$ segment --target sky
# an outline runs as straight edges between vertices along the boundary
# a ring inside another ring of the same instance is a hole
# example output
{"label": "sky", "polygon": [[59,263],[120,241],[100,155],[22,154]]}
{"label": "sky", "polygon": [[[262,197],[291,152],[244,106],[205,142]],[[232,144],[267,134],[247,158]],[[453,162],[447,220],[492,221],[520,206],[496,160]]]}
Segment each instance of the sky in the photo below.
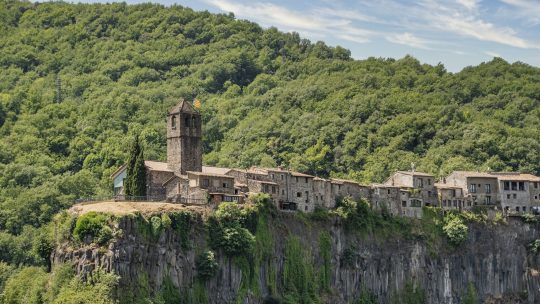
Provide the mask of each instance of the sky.
{"label": "sky", "polygon": [[422,62],[432,64],[443,63],[449,72],[457,72],[466,66],[475,65],[490,60],[494,57],[501,57],[510,62],[520,61],[540,67],[540,0],[423,0],[417,1],[395,0],[218,0],[127,0],[123,1],[107,0],[78,0],[77,2],[125,2],[130,3],[153,2],[169,5],[177,4],[198,10],[207,10],[214,13],[233,13],[237,19],[246,19],[257,23],[266,28],[272,26],[287,32],[296,31],[303,37],[315,42],[320,40],[331,46],[339,45],[350,50],[353,58],[362,59],[369,57],[384,57],[401,58],[408,54],[417,58]]}

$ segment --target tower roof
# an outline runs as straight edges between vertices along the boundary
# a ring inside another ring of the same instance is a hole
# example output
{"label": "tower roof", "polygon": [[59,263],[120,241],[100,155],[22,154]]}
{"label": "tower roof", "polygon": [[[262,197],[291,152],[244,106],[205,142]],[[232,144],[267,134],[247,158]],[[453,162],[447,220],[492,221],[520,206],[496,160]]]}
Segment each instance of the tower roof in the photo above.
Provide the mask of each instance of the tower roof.
{"label": "tower roof", "polygon": [[172,108],[171,109],[169,112],[170,116],[172,114],[182,113],[199,114],[198,112],[190,102],[186,101],[182,98],[181,98],[178,104]]}

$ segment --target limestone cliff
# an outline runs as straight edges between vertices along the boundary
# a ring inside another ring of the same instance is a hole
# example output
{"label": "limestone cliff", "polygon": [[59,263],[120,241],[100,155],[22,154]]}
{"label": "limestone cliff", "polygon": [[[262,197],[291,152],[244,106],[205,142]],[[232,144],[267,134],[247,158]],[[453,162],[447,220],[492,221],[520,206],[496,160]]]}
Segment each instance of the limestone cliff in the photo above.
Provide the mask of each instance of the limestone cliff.
{"label": "limestone cliff", "polygon": [[[262,303],[272,291],[279,296],[287,289],[283,279],[287,257],[287,241],[293,236],[298,236],[305,254],[316,273],[324,273],[325,259],[321,250],[321,235],[330,235],[330,249],[329,287],[319,299],[324,303],[349,303],[357,298],[362,289],[370,291],[377,297],[380,303],[389,303],[393,297],[409,283],[423,290],[429,303],[462,303],[468,284],[473,284],[480,301],[490,303],[540,303],[540,256],[531,253],[527,246],[540,236],[538,225],[525,223],[520,219],[509,219],[505,225],[470,224],[468,240],[456,248],[449,246],[435,246],[423,239],[382,237],[347,232],[341,219],[333,218],[322,221],[312,221],[290,213],[281,213],[267,221],[272,240],[271,257],[268,262],[254,265],[256,272],[246,273],[246,267],[239,266],[238,260],[219,253],[219,269],[216,275],[203,285],[208,303]],[[189,248],[184,247],[178,232],[172,229],[165,229],[153,240],[141,233],[140,222],[134,217],[122,217],[117,224],[122,233],[107,246],[106,250],[90,246],[75,248],[67,244],[58,247],[52,256],[53,263],[71,262],[80,274],[85,274],[100,266],[121,276],[121,288],[133,288],[143,278],[153,292],[157,291],[167,279],[176,287],[184,291],[190,290],[196,282],[195,257],[207,247],[208,233],[199,219],[189,230]],[[255,288],[244,288],[245,280],[249,275],[254,275]]]}

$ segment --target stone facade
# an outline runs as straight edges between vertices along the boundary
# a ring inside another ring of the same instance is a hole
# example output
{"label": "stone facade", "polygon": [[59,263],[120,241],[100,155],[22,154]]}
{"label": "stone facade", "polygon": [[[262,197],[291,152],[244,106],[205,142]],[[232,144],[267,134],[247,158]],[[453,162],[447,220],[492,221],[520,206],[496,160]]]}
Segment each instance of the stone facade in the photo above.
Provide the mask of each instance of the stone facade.
{"label": "stone facade", "polygon": [[371,194],[370,201],[372,206],[377,210],[382,210],[385,206],[389,210],[391,214],[396,215],[404,215],[403,210],[400,199],[400,188],[395,186],[388,185],[382,184],[371,184]]}
{"label": "stone facade", "polygon": [[[408,200],[414,200],[415,206],[419,201],[422,206],[438,206],[437,191],[434,186],[435,182],[435,176],[425,173],[413,171],[398,171],[385,181],[385,185],[390,185],[400,187],[400,188],[409,192]],[[410,201],[408,205],[410,205]]]}
{"label": "stone facade", "polygon": [[481,205],[490,206],[497,206],[501,204],[498,196],[499,192],[498,181],[497,176],[487,173],[467,171],[454,171],[443,180],[443,183],[448,185],[455,186],[463,189],[463,195],[468,199],[470,199],[475,206]]}
{"label": "stone facade", "polygon": [[189,102],[182,100],[179,104],[170,110],[167,117],[167,163],[170,169],[179,175],[185,175],[187,171],[202,172],[202,124],[200,115]]}
{"label": "stone facade", "polygon": [[439,206],[446,210],[467,210],[472,207],[472,203],[470,199],[465,197],[462,188],[455,186],[448,185],[439,183],[440,184],[435,184],[438,193],[439,199]]}

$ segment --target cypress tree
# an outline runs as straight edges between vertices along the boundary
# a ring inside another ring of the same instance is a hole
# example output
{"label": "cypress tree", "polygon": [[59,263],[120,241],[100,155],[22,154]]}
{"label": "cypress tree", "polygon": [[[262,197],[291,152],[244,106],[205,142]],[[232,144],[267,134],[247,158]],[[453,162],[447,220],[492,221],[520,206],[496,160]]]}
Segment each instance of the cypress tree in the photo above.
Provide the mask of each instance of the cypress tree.
{"label": "cypress tree", "polygon": [[127,163],[127,174],[124,187],[126,196],[146,196],[146,169],[144,163],[144,157],[143,150],[140,144],[139,137],[136,135],[131,145]]}

